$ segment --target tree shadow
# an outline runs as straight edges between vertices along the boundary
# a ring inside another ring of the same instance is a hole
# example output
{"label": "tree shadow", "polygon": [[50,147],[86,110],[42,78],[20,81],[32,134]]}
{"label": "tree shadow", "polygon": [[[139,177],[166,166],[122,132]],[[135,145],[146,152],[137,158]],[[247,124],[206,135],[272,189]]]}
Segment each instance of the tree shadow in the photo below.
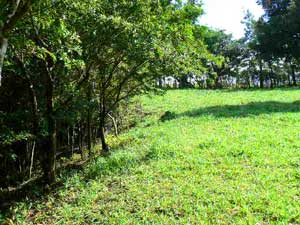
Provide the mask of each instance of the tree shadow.
{"label": "tree shadow", "polygon": [[240,88],[222,89],[217,89],[218,91],[231,93],[240,92],[256,92],[258,91],[263,92],[280,91],[299,91],[300,89],[298,86],[296,87],[285,87],[267,88],[260,88],[256,87],[248,88]]}
{"label": "tree shadow", "polygon": [[67,164],[57,169],[57,176],[60,177],[57,181],[50,186],[44,183],[44,178],[40,175],[35,177],[17,187],[2,189],[4,190],[0,190],[0,225],[1,223],[1,218],[8,218],[15,214],[14,209],[17,204],[21,202],[30,202],[34,203],[36,202],[40,202],[47,198],[47,196],[55,194],[58,190],[64,188],[66,182],[68,178],[79,172],[83,170],[84,166],[89,161],[79,161]]}
{"label": "tree shadow", "polygon": [[286,102],[269,101],[265,102],[251,102],[247,104],[241,105],[227,105],[206,107],[194,109],[178,114],[168,112],[166,117],[166,112],[160,119],[162,122],[182,117],[191,117],[212,116],[218,118],[240,118],[252,116],[256,116],[264,114],[283,113],[294,112],[292,113],[300,112],[300,101],[291,102],[291,103]]}
{"label": "tree shadow", "polygon": [[[137,166],[148,163],[152,160],[155,160],[160,157],[166,157],[169,155],[164,155],[162,156],[157,153],[155,148],[150,148],[148,151],[141,155],[128,152],[126,150],[127,143],[123,146],[121,142],[119,145],[111,149],[112,154],[106,157],[98,156],[87,161],[69,164],[61,168],[57,172],[58,176],[60,177],[57,182],[50,186],[44,184],[41,178],[35,179],[19,189],[2,192],[0,192],[0,225],[1,223],[1,218],[12,218],[15,214],[15,207],[21,202],[28,204],[29,202],[34,205],[46,201],[49,195],[60,201],[61,197],[56,194],[60,191],[66,189],[66,184],[71,177],[75,175],[79,177],[80,182],[84,187],[88,188],[90,181],[101,179],[105,179],[107,177],[121,175],[127,173]],[[29,213],[33,213],[36,211],[33,206],[33,210],[30,210]],[[111,183],[110,185],[109,189],[113,188]]]}

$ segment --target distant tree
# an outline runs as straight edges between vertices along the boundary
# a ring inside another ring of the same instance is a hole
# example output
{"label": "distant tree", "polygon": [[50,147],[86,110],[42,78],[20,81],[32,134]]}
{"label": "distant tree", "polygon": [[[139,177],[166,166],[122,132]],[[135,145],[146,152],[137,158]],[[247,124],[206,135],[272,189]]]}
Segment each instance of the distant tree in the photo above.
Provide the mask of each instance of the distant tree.
{"label": "distant tree", "polygon": [[297,64],[299,64],[300,54],[300,40],[299,36],[300,28],[299,22],[300,16],[300,2],[293,0],[274,0],[270,1],[260,0],[259,2],[263,7],[265,11],[264,17],[258,21],[257,25],[257,29],[258,39],[260,43],[260,47],[264,53],[268,57],[267,61],[271,61],[273,57],[280,58],[285,61],[290,65],[293,85],[296,85],[296,75],[295,69],[297,68]]}
{"label": "distant tree", "polygon": [[205,36],[205,42],[208,46],[208,50],[220,60],[211,60],[208,62],[209,68],[209,83],[215,88],[222,88],[221,79],[228,77],[236,77],[239,70],[239,68],[242,58],[243,50],[241,42],[237,40],[233,40],[232,36],[224,33],[224,31],[218,30],[212,30],[210,28]]}

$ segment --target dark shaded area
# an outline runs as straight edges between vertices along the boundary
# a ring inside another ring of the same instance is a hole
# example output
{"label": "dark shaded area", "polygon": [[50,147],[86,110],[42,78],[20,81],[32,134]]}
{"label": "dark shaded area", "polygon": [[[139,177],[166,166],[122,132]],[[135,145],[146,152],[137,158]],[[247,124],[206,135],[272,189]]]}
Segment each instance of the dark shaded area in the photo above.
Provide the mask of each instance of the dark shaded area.
{"label": "dark shaded area", "polygon": [[300,89],[299,87],[286,87],[270,88],[266,88],[262,89],[257,87],[258,88],[254,88],[255,87],[251,88],[240,88],[224,89],[218,89],[218,91],[231,93],[240,92],[257,92],[257,91],[261,92],[265,92],[278,91],[299,91]]}
{"label": "dark shaded area", "polygon": [[[14,209],[17,203],[22,202],[29,202],[33,204],[33,208],[29,211],[33,213],[37,210],[34,208],[35,204],[46,201],[49,195],[57,199],[62,198],[57,195],[58,191],[66,188],[65,184],[69,178],[76,174],[81,174],[81,182],[88,186],[89,181],[99,179],[105,179],[102,177],[126,173],[136,166],[149,163],[152,160],[163,157],[168,157],[172,155],[172,152],[162,155],[153,147],[141,157],[127,157],[125,154],[122,159],[109,156],[102,161],[103,157],[99,156],[86,161],[79,161],[65,164],[56,170],[59,178],[55,183],[50,186],[44,183],[42,177],[38,177],[31,180],[20,187],[9,190],[0,191],[0,214],[6,218],[10,218],[15,214]],[[126,147],[129,143],[126,142],[114,147],[111,152],[117,151]],[[117,184],[118,188],[120,185],[118,182]]]}
{"label": "dark shaded area", "polygon": [[190,110],[183,113],[178,114],[167,112],[162,116],[160,120],[162,122],[186,116],[190,117],[213,116],[219,118],[225,117],[226,118],[239,118],[251,116],[256,116],[264,114],[281,113],[296,112],[300,112],[300,101],[297,101],[289,103],[285,102],[268,101],[266,102],[253,102],[243,105],[230,105],[216,106],[206,107]]}
{"label": "dark shaded area", "polygon": [[167,111],[160,117],[160,121],[164,122],[165,121],[171,120],[175,118],[176,118],[176,114],[172,112],[168,111]]}
{"label": "dark shaded area", "polygon": [[199,88],[201,89],[193,88],[183,88],[177,89],[179,88],[165,87],[161,87],[162,92],[160,93],[163,94],[167,91],[174,90],[196,90],[203,91],[201,90],[214,91],[227,93],[246,92],[258,92],[256,91],[263,92],[282,91],[300,91],[300,87],[296,86],[297,87],[292,87],[288,86],[286,87],[281,87],[269,88],[265,88],[263,89],[258,87],[244,88],[237,88],[239,87],[231,88],[223,88],[211,89]]}
{"label": "dark shaded area", "polygon": [[14,206],[19,202],[26,201],[30,200],[30,202],[36,202],[41,201],[50,194],[54,194],[57,190],[64,187],[64,183],[67,178],[82,170],[84,166],[88,161],[77,161],[79,162],[69,163],[64,165],[57,169],[58,174],[61,179],[54,183],[50,186],[45,184],[42,176],[38,176],[29,180],[21,185],[17,187],[5,189],[0,192],[0,214],[4,215],[8,217],[12,215]]}

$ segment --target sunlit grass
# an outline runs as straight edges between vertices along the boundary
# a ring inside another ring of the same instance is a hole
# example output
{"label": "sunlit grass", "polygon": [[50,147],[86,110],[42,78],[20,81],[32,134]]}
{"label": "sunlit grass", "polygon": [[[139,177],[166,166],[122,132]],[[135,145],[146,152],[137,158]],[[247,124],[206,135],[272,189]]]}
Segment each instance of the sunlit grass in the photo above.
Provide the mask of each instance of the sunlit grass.
{"label": "sunlit grass", "polygon": [[111,141],[117,149],[109,158],[99,158],[84,169],[68,178],[64,178],[64,187],[57,190],[55,194],[51,194],[39,202],[26,201],[17,207],[11,219],[19,224],[163,224],[300,224],[300,102],[300,91],[296,90],[279,89],[270,91],[211,91],[185,90],[167,91],[166,95],[147,97],[142,97],[144,110],[151,113],[141,124],[116,140]]}

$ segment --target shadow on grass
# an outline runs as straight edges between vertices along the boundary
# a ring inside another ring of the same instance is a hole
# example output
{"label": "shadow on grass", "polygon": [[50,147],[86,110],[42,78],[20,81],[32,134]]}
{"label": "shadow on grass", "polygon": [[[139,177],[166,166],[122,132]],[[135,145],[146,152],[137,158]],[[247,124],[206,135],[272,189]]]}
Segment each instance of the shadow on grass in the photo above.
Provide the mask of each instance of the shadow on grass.
{"label": "shadow on grass", "polygon": [[[37,179],[25,186],[21,189],[10,193],[6,195],[0,193],[0,224],[5,224],[5,221],[1,221],[1,219],[14,218],[16,211],[16,207],[18,203],[22,202],[31,206],[29,213],[36,212],[35,205],[47,202],[48,195],[56,198],[60,203],[61,197],[57,195],[58,191],[67,189],[66,184],[71,182],[73,176],[79,176],[80,188],[89,188],[89,182],[94,180],[103,179],[109,176],[114,176],[128,173],[137,166],[148,163],[149,161],[168,156],[165,152],[163,156],[156,148],[150,148],[149,151],[127,151],[127,146],[120,145],[111,150],[113,153],[106,157],[99,156],[83,164],[71,164],[58,171],[58,177],[60,177],[56,183],[50,187],[43,184],[41,179]],[[78,179],[73,185],[74,189],[78,184]]]}
{"label": "shadow on grass", "polygon": [[71,163],[64,166],[58,169],[57,172],[58,177],[64,177],[63,179],[59,178],[55,183],[50,186],[45,184],[42,176],[38,176],[29,180],[20,186],[15,188],[7,189],[0,191],[0,224],[4,223],[1,220],[3,217],[11,217],[14,213],[14,208],[17,203],[26,201],[33,202],[37,202],[41,201],[49,195],[55,193],[58,189],[63,188],[67,178],[77,173],[83,169],[83,165],[82,161],[79,162]]}
{"label": "shadow on grass", "polygon": [[295,112],[300,112],[300,101],[296,101],[291,103],[284,102],[269,101],[265,102],[253,102],[243,105],[228,105],[205,107],[191,110],[178,114],[171,112],[167,111],[164,115],[161,116],[160,121],[164,122],[165,121],[176,119],[182,117],[191,117],[212,116],[218,118],[241,118],[251,116],[256,116],[264,114],[282,113]]}
{"label": "shadow on grass", "polygon": [[210,91],[227,92],[255,92],[259,91],[263,92],[278,91],[300,91],[300,87],[298,86],[287,86],[285,87],[267,88],[252,87],[250,88],[224,88],[210,89],[192,88],[194,87],[188,88],[180,88],[164,87],[160,89],[161,91],[161,93],[165,93],[166,91],[181,90],[195,90],[204,91],[202,90]]}
{"label": "shadow on grass", "polygon": [[260,88],[254,87],[256,88],[251,87],[253,88],[239,88],[223,89],[216,89],[217,91],[226,92],[255,92],[259,91],[262,92],[279,91],[299,91],[300,89],[299,87],[285,87],[269,88]]}

